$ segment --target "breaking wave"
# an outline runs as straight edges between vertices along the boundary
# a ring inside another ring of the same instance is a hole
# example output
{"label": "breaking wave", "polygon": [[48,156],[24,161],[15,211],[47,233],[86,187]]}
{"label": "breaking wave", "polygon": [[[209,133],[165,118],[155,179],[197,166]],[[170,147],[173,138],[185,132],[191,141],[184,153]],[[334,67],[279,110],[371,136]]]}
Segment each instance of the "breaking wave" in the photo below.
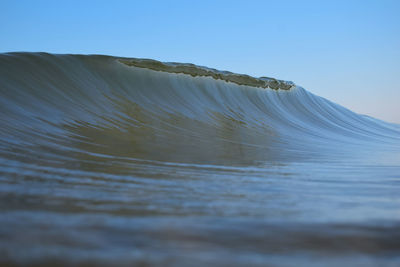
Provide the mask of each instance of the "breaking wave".
{"label": "breaking wave", "polygon": [[[368,145],[399,143],[399,126],[356,114],[342,107],[315,95],[292,83],[269,79],[278,85],[275,90],[247,85],[257,81],[267,82],[261,79],[185,64],[173,64],[173,71],[166,68],[167,64],[149,60],[125,59],[103,56],[57,55],[39,53],[12,53],[1,55],[1,118],[0,143],[3,152],[12,148],[22,151],[46,147],[50,150],[59,149],[75,153],[90,153],[94,155],[119,156],[140,159],[194,163],[225,164],[250,164],[262,161],[300,160],[315,159],[317,155],[332,158],[354,150],[354,145],[368,150]],[[279,90],[279,84],[286,85],[285,90]],[[206,71],[204,75],[199,76],[200,70]]]}
{"label": "breaking wave", "polygon": [[[232,262],[277,264],[292,254],[294,261],[307,265],[307,253],[334,252],[347,261],[348,252],[372,258],[373,262],[387,264],[395,261],[398,238],[387,233],[398,232],[400,126],[358,114],[309,92],[293,83],[265,77],[256,78],[194,65],[95,55],[59,55],[43,53],[7,53],[0,55],[0,207],[5,215],[0,218],[0,251],[5,252],[3,259],[12,263],[45,262],[49,259],[72,264],[90,261],[100,262],[104,260],[156,264],[172,262],[186,265],[189,256],[201,263],[212,262],[229,266]],[[351,262],[358,265],[363,259],[354,257]],[[309,240],[324,240],[323,244],[315,245]],[[127,249],[143,253],[128,254]],[[339,236],[338,243],[328,243]],[[269,233],[266,229],[275,229],[277,233]],[[253,251],[254,242],[260,245]]]}

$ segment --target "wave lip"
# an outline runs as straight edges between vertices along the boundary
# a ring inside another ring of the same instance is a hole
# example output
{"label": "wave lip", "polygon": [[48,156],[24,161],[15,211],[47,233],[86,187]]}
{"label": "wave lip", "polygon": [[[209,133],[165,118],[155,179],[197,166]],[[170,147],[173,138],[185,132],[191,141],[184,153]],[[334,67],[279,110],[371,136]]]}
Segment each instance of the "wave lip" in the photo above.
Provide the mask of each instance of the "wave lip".
{"label": "wave lip", "polygon": [[252,86],[262,88],[268,88],[276,90],[280,89],[283,90],[289,90],[296,86],[293,82],[275,79],[276,78],[264,77],[257,78],[243,74],[238,74],[227,71],[221,71],[214,69],[187,63],[182,63],[170,62],[166,63],[151,59],[122,58],[118,60],[125,65],[131,66],[159,71],[162,71],[170,73],[181,73],[190,75],[194,77],[201,76],[211,77],[218,80],[222,80],[240,85]]}

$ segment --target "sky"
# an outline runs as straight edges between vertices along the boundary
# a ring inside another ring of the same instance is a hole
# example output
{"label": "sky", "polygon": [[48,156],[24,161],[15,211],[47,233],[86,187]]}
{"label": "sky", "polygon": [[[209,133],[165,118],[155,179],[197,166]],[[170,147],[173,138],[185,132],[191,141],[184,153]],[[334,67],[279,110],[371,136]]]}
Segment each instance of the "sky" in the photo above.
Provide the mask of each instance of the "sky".
{"label": "sky", "polygon": [[292,81],[313,93],[340,104],[354,111],[391,122],[400,123],[400,18],[400,1],[378,0],[348,1],[284,1],[233,1],[204,0],[200,1],[132,1],[84,1],[40,1],[0,0],[0,53],[16,51],[85,54],[103,54],[128,57],[149,58],[165,61],[184,62],[256,76],[266,76]]}

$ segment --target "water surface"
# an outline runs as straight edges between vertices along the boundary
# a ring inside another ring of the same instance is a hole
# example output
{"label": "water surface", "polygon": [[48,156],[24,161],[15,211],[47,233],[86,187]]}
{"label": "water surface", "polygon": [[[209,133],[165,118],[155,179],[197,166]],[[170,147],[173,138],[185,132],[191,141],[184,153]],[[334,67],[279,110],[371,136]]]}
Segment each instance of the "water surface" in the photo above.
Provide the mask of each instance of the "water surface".
{"label": "water surface", "polygon": [[1,263],[25,264],[167,265],[203,266],[207,264],[217,265],[330,266],[397,266],[400,262],[400,126],[357,114],[290,83],[290,90],[246,85],[246,76],[229,76],[231,80],[220,79],[215,75],[189,75],[183,65],[178,65],[182,73],[171,72],[124,63],[124,59],[102,56],[56,55],[40,53],[9,53],[0,55],[0,246]]}

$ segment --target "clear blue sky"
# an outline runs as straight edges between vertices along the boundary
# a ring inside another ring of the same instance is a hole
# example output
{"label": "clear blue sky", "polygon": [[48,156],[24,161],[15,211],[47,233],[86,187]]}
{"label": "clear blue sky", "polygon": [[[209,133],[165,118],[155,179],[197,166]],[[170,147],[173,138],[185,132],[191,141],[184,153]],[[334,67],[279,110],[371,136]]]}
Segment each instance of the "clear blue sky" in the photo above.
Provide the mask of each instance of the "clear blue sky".
{"label": "clear blue sky", "polygon": [[42,51],[56,53],[102,54],[122,56],[151,58],[166,61],[188,62],[226,70],[258,76],[264,75],[293,81],[312,92],[345,106],[359,113],[366,114],[389,121],[400,123],[400,15],[400,1],[377,0],[350,1],[250,1],[188,1],[80,1],[0,0],[0,52],[19,51]]}

